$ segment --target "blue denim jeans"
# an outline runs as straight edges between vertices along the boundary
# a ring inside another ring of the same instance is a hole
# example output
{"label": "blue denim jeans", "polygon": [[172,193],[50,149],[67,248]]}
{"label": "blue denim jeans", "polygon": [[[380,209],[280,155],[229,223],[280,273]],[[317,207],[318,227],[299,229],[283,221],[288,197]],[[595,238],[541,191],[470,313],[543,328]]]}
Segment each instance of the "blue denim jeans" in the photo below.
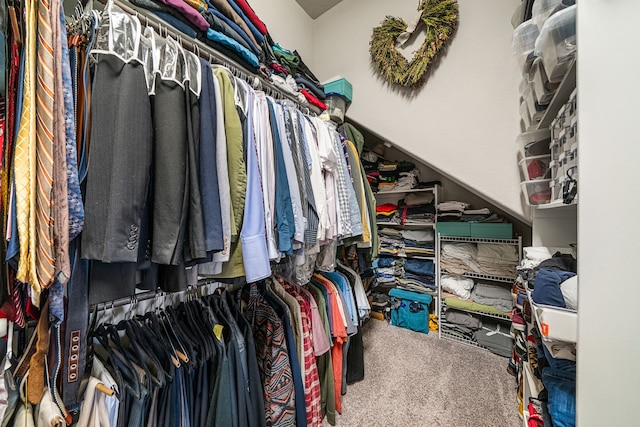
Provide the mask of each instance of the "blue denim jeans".
{"label": "blue denim jeans", "polygon": [[576,365],[575,361],[556,358],[552,357],[546,346],[542,345],[543,354],[549,366],[543,368],[542,373],[542,381],[548,393],[548,410],[553,422],[554,427],[571,427],[575,426],[576,411]]}
{"label": "blue denim jeans", "polygon": [[573,369],[560,369],[549,367],[543,369],[542,380],[548,392],[548,409],[552,419],[554,427],[574,427],[576,416],[576,396],[575,365]]}
{"label": "blue denim jeans", "polygon": [[435,271],[435,267],[433,262],[428,260],[424,260],[408,259],[405,263],[405,271],[421,275],[434,275]]}

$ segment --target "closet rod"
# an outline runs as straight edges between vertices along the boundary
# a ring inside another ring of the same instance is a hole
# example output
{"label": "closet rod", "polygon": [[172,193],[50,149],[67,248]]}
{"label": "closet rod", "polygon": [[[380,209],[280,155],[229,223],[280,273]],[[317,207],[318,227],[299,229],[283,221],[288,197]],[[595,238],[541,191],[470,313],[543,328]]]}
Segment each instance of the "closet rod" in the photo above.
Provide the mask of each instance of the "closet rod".
{"label": "closet rod", "polygon": [[[206,60],[212,61],[229,69],[233,75],[238,76],[249,83],[253,87],[253,80],[257,79],[263,87],[268,88],[268,92],[273,93],[277,93],[281,98],[290,100],[296,104],[300,110],[318,115],[322,112],[319,108],[311,104],[307,105],[300,104],[299,100],[290,94],[280,89],[263,76],[257,74],[201,41],[180,33],[176,30],[146,10],[138,7],[124,0],[110,0],[116,5],[129,14],[137,16],[144,25],[152,27],[159,35],[163,36],[170,35],[184,48],[192,52]],[[106,5],[109,0],[97,0]]]}
{"label": "closet rod", "polygon": [[208,285],[217,284],[221,287],[225,285],[224,283],[208,279],[210,280],[200,280],[196,286],[189,286],[186,290],[175,292],[166,292],[160,289],[141,292],[133,295],[105,302],[94,304],[90,306],[89,312],[97,312],[124,306],[130,304],[135,304],[139,302],[161,297],[163,298],[168,297],[172,299],[177,295],[182,295],[187,296],[191,295],[196,296],[198,295],[198,290]]}

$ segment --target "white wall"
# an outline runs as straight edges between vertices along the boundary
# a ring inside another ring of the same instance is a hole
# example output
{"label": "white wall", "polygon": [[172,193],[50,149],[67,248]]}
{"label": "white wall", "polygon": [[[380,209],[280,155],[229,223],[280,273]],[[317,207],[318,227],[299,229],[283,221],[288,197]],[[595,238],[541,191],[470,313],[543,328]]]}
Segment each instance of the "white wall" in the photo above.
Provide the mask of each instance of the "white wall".
{"label": "white wall", "polygon": [[[460,0],[459,28],[439,66],[432,73],[425,86],[412,97],[406,97],[390,89],[377,76],[372,69],[368,48],[372,30],[388,15],[402,17],[406,22],[414,19],[418,2],[414,0],[344,0],[314,21],[313,72],[323,81],[339,74],[353,83],[354,100],[347,114],[351,118],[424,161],[435,169],[457,180],[515,216],[526,220],[520,198],[519,175],[516,159],[515,139],[519,131],[518,98],[517,88],[520,76],[511,52],[511,16],[518,2],[511,0]],[[421,34],[414,49],[420,46],[423,39]]]}
{"label": "white wall", "polygon": [[637,29],[640,6],[638,0],[579,0],[577,21],[578,47],[579,174],[578,237],[579,301],[577,419],[579,427],[624,426],[639,425],[638,412],[640,405],[640,377],[638,327],[637,317],[640,288],[636,267],[639,259],[640,228],[637,223],[640,204],[638,196],[638,160],[640,156],[638,121],[640,90],[637,71],[640,63],[637,53],[640,37]]}
{"label": "white wall", "polygon": [[302,57],[306,65],[314,72],[313,59],[313,30],[312,25],[313,21],[309,16],[295,0],[250,0],[250,4],[258,16],[265,24],[273,40],[278,43],[284,48],[292,51],[297,50]]}

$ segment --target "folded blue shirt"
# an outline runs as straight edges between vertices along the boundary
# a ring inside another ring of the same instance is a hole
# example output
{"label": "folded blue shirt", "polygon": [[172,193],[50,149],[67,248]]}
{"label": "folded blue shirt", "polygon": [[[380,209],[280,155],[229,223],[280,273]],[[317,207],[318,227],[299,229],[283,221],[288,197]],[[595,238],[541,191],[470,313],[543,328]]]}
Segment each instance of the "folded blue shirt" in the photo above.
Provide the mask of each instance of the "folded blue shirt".
{"label": "folded blue shirt", "polygon": [[211,29],[207,29],[207,38],[212,41],[220,44],[226,47],[231,49],[237,53],[250,64],[255,67],[259,67],[259,61],[257,57],[250,51],[231,38],[219,32],[215,31]]}
{"label": "folded blue shirt", "polygon": [[538,271],[535,281],[535,285],[532,294],[533,301],[538,304],[542,304],[564,308],[566,308],[566,304],[560,288],[560,284],[569,278],[576,275],[575,273],[561,270],[552,270],[543,268]]}

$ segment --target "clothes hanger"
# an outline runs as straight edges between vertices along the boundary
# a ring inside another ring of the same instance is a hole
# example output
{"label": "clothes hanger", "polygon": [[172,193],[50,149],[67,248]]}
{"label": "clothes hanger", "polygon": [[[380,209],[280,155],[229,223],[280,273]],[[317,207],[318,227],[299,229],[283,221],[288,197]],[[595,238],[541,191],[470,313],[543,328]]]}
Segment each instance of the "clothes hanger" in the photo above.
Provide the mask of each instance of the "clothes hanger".
{"label": "clothes hanger", "polygon": [[500,328],[500,323],[496,324],[496,330],[493,330],[487,327],[484,327],[483,325],[482,329],[489,331],[491,331],[486,334],[486,336],[492,336],[496,334],[499,334],[507,337],[511,337],[509,333],[502,332]]}

